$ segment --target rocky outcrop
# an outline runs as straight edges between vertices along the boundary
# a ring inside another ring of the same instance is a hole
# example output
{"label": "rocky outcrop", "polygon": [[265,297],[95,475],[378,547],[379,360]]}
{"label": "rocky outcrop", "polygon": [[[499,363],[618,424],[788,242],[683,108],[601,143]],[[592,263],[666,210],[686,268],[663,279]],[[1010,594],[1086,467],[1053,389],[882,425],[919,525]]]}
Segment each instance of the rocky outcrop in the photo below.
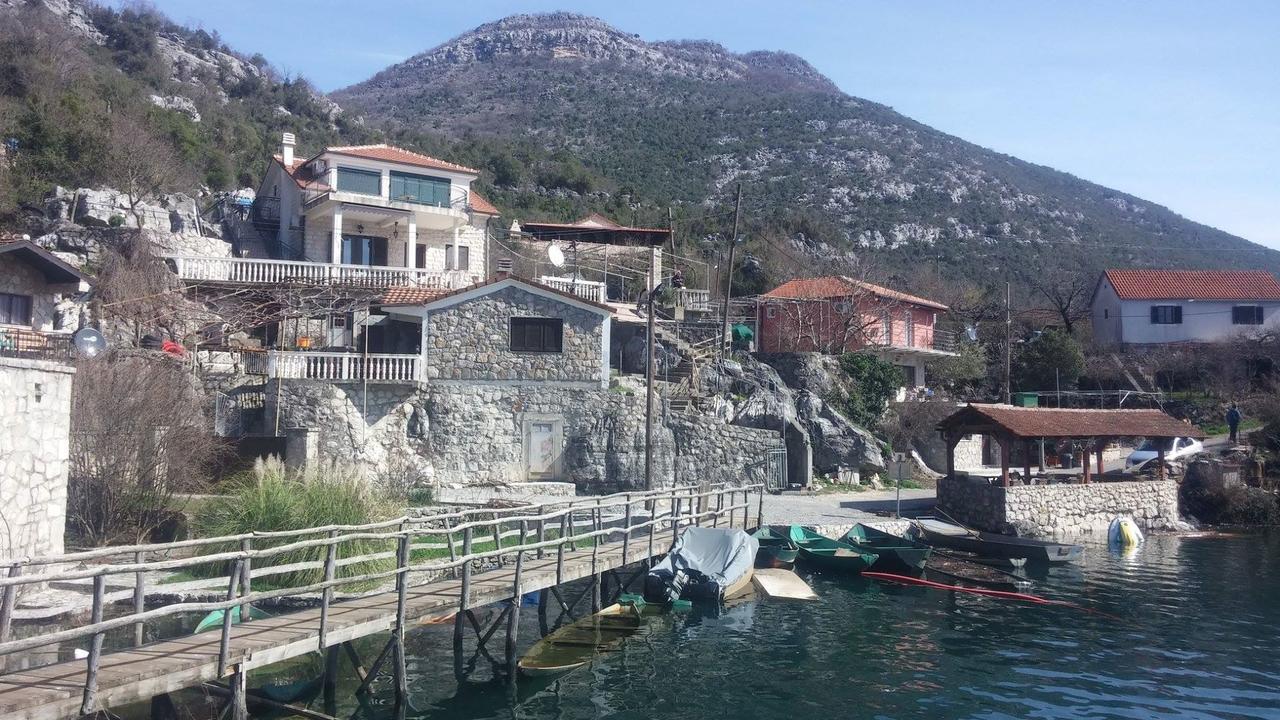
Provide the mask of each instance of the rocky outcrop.
{"label": "rocky outcrop", "polygon": [[194,102],[190,99],[186,97],[178,95],[162,96],[153,93],[150,97],[151,102],[158,107],[179,112],[187,116],[192,122],[199,123],[201,120],[201,116]]}

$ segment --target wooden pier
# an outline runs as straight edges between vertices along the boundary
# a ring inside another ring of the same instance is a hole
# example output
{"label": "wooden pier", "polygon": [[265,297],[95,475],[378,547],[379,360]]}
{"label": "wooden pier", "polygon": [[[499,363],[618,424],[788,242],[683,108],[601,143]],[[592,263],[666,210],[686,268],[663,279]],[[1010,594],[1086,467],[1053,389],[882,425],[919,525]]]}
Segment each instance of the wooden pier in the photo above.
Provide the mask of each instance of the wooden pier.
{"label": "wooden pier", "polygon": [[[762,488],[688,488],[581,499],[549,511],[545,507],[472,511],[359,526],[323,528],[94,551],[11,563],[9,577],[0,580],[5,596],[0,606],[0,657],[56,643],[88,641],[89,658],[18,670],[0,676],[0,717],[39,720],[87,716],[121,705],[165,698],[168,693],[224,681],[232,718],[247,718],[246,672],[322,649],[332,669],[343,649],[361,676],[361,692],[385,667],[401,693],[406,689],[403,642],[406,627],[454,618],[455,665],[459,668],[466,628],[473,628],[481,651],[506,620],[504,663],[513,674],[520,598],[527,593],[541,592],[543,621],[553,592],[561,611],[568,608],[556,588],[562,584],[589,577],[593,609],[600,608],[603,575],[662,555],[682,528],[695,525],[746,527],[760,522]],[[93,577],[96,598],[88,622],[82,626],[23,640],[8,640],[15,588],[35,583]],[[227,611],[221,629],[108,651],[101,648],[106,631],[133,625],[140,640],[145,622],[179,613],[206,612],[302,595],[319,599],[316,607],[232,625]],[[226,587],[226,600],[145,608],[143,574],[215,562],[227,567],[223,576],[209,581]],[[324,580],[310,585],[252,592],[251,580],[300,570],[322,571]],[[389,630],[392,637],[366,671],[350,641]],[[335,588],[394,579],[395,589],[378,589],[357,597],[335,600]],[[387,550],[339,559],[339,546],[353,540],[384,541]],[[105,593],[105,577],[118,574],[134,575],[137,587],[124,593]],[[504,601],[504,609],[486,630],[471,610]],[[238,546],[240,551],[216,552],[177,560],[149,558],[174,552]],[[125,555],[133,561],[39,573],[22,570],[58,568]],[[355,575],[341,571],[394,557],[394,569]],[[449,559],[410,562],[413,550],[448,548]],[[131,604],[131,613],[103,621],[104,605],[110,600]],[[317,559],[271,565],[273,557],[311,549]],[[490,545],[484,551],[472,550],[480,538]],[[252,549],[270,539],[274,547]],[[423,542],[432,535],[446,542]]]}

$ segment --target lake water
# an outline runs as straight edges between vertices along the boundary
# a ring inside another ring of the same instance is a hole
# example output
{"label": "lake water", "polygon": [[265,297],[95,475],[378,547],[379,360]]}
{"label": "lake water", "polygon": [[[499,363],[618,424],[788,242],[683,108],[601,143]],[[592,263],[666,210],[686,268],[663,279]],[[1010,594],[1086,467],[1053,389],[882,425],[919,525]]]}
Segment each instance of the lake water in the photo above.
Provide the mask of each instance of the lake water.
{"label": "lake water", "polygon": [[[564,720],[610,718],[643,720],[830,718],[1171,718],[1280,718],[1280,532],[1230,537],[1155,537],[1129,558],[1091,545],[1083,563],[1039,573],[1030,592],[1096,609],[1039,606],[840,577],[805,575],[821,598],[815,602],[748,601],[715,615],[699,612],[654,618],[619,650],[552,682],[521,681],[514,692],[482,660],[470,679],[459,685],[452,672],[451,625],[414,629],[408,636],[410,697],[405,717],[447,720]],[[394,684],[384,675],[363,707],[353,701],[354,680],[346,670],[338,692],[339,717],[393,718]],[[521,618],[521,651],[537,640],[536,609],[526,607]],[[275,674],[281,679],[316,671],[320,662],[314,657]],[[360,651],[369,663],[386,637],[362,641]],[[501,652],[501,631],[490,644]]]}

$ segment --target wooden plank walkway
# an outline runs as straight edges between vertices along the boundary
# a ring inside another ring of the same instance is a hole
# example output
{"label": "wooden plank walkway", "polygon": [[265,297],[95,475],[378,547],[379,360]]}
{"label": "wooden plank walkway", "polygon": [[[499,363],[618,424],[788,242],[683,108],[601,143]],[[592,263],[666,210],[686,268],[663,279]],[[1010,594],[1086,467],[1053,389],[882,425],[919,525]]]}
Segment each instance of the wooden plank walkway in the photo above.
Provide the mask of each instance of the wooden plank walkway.
{"label": "wooden plank walkway", "polygon": [[[99,707],[109,708],[147,700],[154,696],[217,680],[221,632],[220,628],[195,635],[155,642],[142,646],[103,653],[97,679]],[[51,720],[78,717],[87,673],[85,660],[74,660],[0,675],[0,717],[9,720]],[[244,670],[259,668],[319,649],[320,607],[232,626],[228,668],[238,665]],[[395,590],[333,604],[328,612],[326,645],[330,646],[392,629],[396,618],[397,596]],[[408,588],[406,618],[408,625],[421,624],[453,616],[460,602],[460,580],[450,578]],[[514,597],[515,569],[510,564],[471,575],[469,608],[477,608]],[[534,592],[557,585],[557,553],[549,551],[544,558],[525,557],[521,582],[523,593]],[[592,548],[565,551],[562,583],[592,576]],[[599,545],[596,569],[598,573],[622,567],[622,540]],[[648,538],[633,537],[627,554],[630,564],[648,559]],[[655,555],[666,551],[666,539],[655,547]]]}

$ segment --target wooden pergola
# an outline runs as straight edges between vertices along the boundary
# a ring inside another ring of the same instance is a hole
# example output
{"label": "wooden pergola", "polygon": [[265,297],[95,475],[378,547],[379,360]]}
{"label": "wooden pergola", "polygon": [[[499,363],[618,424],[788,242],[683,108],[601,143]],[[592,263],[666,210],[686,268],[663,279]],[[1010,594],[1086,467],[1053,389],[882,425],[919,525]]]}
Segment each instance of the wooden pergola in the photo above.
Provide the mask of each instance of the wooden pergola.
{"label": "wooden pergola", "polygon": [[[1103,474],[1103,450],[1109,441],[1124,437],[1165,438],[1187,437],[1204,438],[1204,433],[1195,426],[1178,420],[1159,410],[1109,410],[1026,408],[1008,405],[971,403],[940,422],[937,428],[947,444],[947,479],[955,479],[955,447],[964,436],[977,434],[992,437],[1001,447],[1001,481],[1004,486],[1010,485],[1010,465],[1011,451],[1015,443],[1024,443],[1024,477],[1030,481],[1032,445],[1042,440],[1060,440],[1083,441],[1083,482],[1088,483],[1091,478],[1090,455],[1096,454],[1097,473]],[[1157,450],[1159,478],[1164,478],[1164,449]]]}

